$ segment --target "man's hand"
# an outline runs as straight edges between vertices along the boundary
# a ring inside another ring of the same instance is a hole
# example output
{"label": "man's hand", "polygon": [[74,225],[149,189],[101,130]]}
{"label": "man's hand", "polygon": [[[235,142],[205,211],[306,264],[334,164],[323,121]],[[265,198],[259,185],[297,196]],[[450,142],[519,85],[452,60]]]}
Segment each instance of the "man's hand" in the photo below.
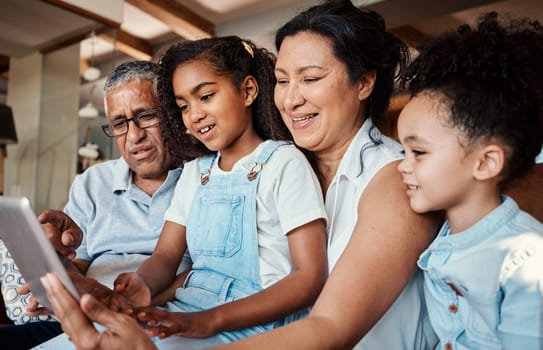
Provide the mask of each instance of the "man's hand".
{"label": "man's hand", "polygon": [[45,210],[38,218],[39,221],[49,240],[57,252],[61,255],[71,259],[76,257],[75,249],[79,247],[83,238],[83,234],[81,230],[73,220],[68,215],[61,211],[55,210]]}

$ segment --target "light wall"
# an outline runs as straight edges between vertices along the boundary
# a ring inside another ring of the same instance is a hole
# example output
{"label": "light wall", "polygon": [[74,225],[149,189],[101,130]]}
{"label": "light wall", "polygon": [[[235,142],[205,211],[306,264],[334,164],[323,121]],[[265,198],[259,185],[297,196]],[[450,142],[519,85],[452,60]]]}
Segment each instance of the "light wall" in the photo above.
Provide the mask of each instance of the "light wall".
{"label": "light wall", "polygon": [[42,98],[40,113],[40,122],[38,142],[38,175],[36,179],[36,198],[34,208],[38,213],[48,208],[62,209],[67,201],[67,195],[76,171],[79,122],[78,114],[80,81],[79,76],[79,43],[44,56],[42,73],[43,81],[41,94]]}
{"label": "light wall", "polygon": [[37,214],[47,208],[62,209],[67,200],[68,190],[75,174],[77,155],[78,119],[77,115],[79,100],[79,45],[77,44],[54,52],[44,56],[36,53],[21,58],[11,57],[10,62],[10,76],[8,88],[7,104],[12,107],[19,141],[18,145],[8,145],[8,155],[5,166],[4,194],[10,196],[25,196],[29,198]]}
{"label": "light wall", "polygon": [[5,171],[4,194],[10,196],[27,196],[33,204],[35,197],[35,181],[37,170],[37,156],[39,125],[39,118],[41,105],[42,65],[42,54],[36,53],[20,58],[11,57],[10,62],[10,78],[8,82],[8,91],[7,102],[12,108],[19,144],[6,146],[8,155],[5,164]]}

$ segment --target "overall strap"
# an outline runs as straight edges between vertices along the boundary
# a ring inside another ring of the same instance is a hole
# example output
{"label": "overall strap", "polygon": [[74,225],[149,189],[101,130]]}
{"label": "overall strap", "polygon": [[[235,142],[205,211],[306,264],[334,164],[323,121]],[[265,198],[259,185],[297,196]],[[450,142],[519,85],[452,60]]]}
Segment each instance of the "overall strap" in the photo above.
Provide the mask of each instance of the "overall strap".
{"label": "overall strap", "polygon": [[201,183],[205,185],[207,182],[209,178],[210,170],[216,157],[217,157],[217,153],[214,153],[216,154],[200,157],[198,160],[199,169],[200,171]]}
{"label": "overall strap", "polygon": [[290,143],[286,141],[276,141],[268,140],[265,144],[256,158],[255,162],[247,176],[250,181],[254,180],[262,169],[264,164],[270,159],[272,155],[278,147],[288,144]]}
{"label": "overall strap", "polygon": [[266,163],[276,149],[280,146],[285,145],[290,143],[286,141],[267,141],[266,143],[260,152],[257,156],[255,162],[261,164],[262,164]]}

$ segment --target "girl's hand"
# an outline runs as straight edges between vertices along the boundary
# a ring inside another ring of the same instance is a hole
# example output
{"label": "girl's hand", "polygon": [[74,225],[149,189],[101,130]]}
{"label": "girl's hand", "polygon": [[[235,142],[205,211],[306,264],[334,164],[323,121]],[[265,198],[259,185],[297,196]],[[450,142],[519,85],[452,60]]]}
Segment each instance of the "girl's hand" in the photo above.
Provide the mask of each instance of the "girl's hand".
{"label": "girl's hand", "polygon": [[112,306],[129,304],[133,307],[141,307],[150,305],[151,299],[151,293],[149,288],[140,276],[134,272],[129,273],[123,273],[118,276],[114,283],[114,295],[111,304]]}
{"label": "girl's hand", "polygon": [[213,335],[218,331],[214,326],[214,320],[209,311],[184,313],[185,312],[170,312],[155,308],[140,308],[135,311],[136,317],[140,322],[144,323],[148,333],[159,338],[164,338],[173,334],[186,337],[199,338],[207,337]]}

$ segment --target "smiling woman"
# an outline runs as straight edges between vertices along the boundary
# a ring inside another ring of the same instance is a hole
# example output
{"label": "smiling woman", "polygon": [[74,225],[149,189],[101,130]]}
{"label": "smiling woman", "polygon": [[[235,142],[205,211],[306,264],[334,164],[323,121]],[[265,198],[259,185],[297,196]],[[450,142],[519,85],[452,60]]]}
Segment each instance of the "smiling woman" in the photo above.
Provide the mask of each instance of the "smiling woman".
{"label": "smiling woman", "polygon": [[421,290],[421,277],[415,266],[417,256],[429,242],[437,227],[437,220],[417,215],[411,211],[401,179],[394,168],[401,157],[399,144],[381,134],[377,128],[389,103],[396,69],[401,72],[406,63],[407,54],[405,45],[386,31],[383,18],[375,12],[356,9],[349,1],[330,1],[306,10],[280,28],[276,36],[277,50],[275,102],[297,145],[309,152],[314,159],[329,216],[328,259],[330,276],[308,319],[264,335],[249,345],[277,342],[288,347],[308,349],[343,348],[367,348],[424,349],[432,346],[433,337],[425,312]]}

